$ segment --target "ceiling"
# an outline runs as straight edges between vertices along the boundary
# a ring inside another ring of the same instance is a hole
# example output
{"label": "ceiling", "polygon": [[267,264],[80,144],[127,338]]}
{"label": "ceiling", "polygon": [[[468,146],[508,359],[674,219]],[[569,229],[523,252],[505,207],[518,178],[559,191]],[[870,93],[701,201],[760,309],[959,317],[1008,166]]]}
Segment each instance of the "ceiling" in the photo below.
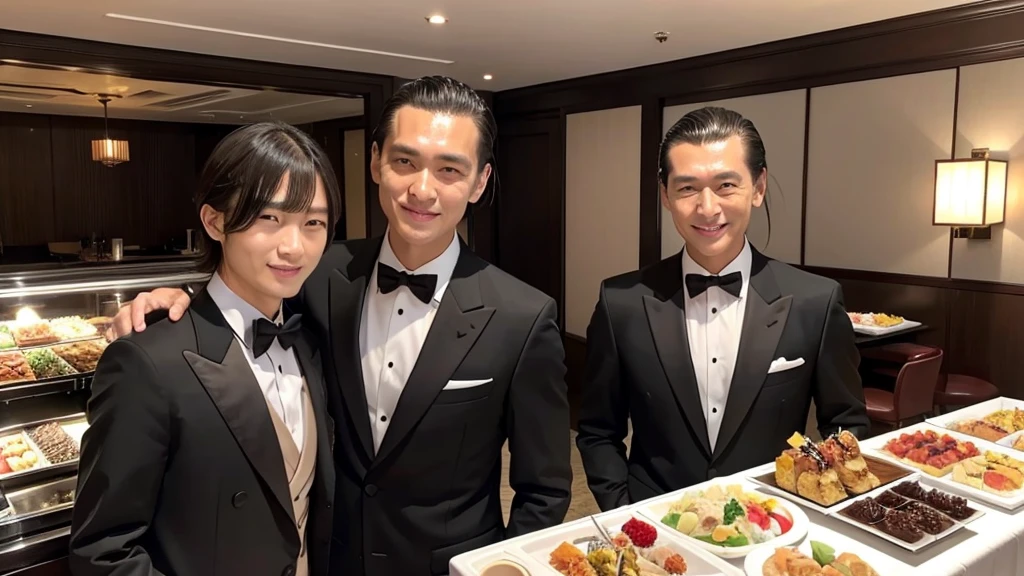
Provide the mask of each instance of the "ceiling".
{"label": "ceiling", "polygon": [[227,87],[159,82],[92,73],[8,60],[0,60],[0,111],[81,116],[103,116],[103,108],[97,97],[102,94],[111,97],[108,108],[110,118],[119,118],[176,122],[235,124],[274,119],[294,124],[300,124],[363,114],[362,99],[307,95],[265,90],[249,90]]}
{"label": "ceiling", "polygon": [[[968,3],[964,0],[662,0],[517,0],[513,2],[464,0],[292,0],[291,6],[279,0],[179,0],[172,2],[121,0],[4,0],[2,28],[135,45],[392,75],[411,79],[426,74],[445,74],[464,80],[479,89],[500,90],[684,58]],[[445,25],[431,25],[424,18],[439,13],[450,19]],[[661,44],[653,39],[657,31],[669,32],[669,39]],[[123,15],[133,19],[113,18],[107,14]]]}

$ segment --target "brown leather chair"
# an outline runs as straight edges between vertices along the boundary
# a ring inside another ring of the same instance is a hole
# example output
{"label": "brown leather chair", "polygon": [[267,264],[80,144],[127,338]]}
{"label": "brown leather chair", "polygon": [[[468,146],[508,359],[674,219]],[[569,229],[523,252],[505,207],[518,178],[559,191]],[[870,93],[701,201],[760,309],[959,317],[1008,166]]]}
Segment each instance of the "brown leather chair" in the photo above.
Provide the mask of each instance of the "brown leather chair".
{"label": "brown leather chair", "polygon": [[941,412],[941,407],[952,406],[967,406],[995,398],[1000,395],[999,389],[993,384],[982,379],[962,374],[944,374],[939,377],[933,402],[938,408],[937,412]]}
{"label": "brown leather chair", "polygon": [[904,421],[930,414],[933,410],[933,400],[942,363],[943,353],[940,349],[934,348],[932,353],[915,356],[915,359],[904,363],[897,373],[893,392],[875,388],[864,388],[868,416],[872,421],[884,423],[898,428],[904,426]]}

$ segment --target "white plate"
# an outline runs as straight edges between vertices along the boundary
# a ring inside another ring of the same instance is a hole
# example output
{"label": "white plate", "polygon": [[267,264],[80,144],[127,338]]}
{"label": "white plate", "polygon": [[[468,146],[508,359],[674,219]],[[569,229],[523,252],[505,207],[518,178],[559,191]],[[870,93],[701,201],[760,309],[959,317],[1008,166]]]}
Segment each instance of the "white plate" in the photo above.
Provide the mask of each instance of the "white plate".
{"label": "white plate", "polygon": [[[668,536],[672,529],[657,522],[653,522],[629,509],[621,509],[593,517],[613,537],[629,519],[635,517],[654,526],[658,532],[657,546],[666,546],[685,558],[687,566],[686,576],[735,576],[739,573],[738,569],[723,560],[696,547],[684,543],[681,539]],[[549,565],[550,553],[564,542],[573,543],[575,539],[597,536],[599,533],[592,519],[588,517],[581,520],[537,533],[536,537],[527,539],[513,552],[519,552],[534,563],[545,566],[546,571],[532,576],[543,574],[550,576],[559,576],[559,572]],[[576,546],[586,553],[586,542]]]}
{"label": "white plate", "polygon": [[[851,318],[850,320],[855,332],[872,336],[879,336],[899,332],[921,326],[921,322],[904,319],[901,323],[892,326],[882,327],[857,323]],[[859,313],[863,316],[871,313]]]}
{"label": "white plate", "polygon": [[[916,552],[949,536],[963,528],[965,524],[950,518],[953,523],[951,527],[936,535],[925,533],[921,539],[913,543],[909,543],[893,536],[873,526],[864,524],[841,513],[842,510],[858,501],[879,496],[891,488],[888,486],[877,489],[846,502],[834,512],[830,516],[890,542],[912,552]],[[984,512],[978,511],[977,507],[973,507],[977,513],[966,521],[976,520]],[[906,480],[921,481],[924,475],[920,474]]]}
{"label": "white plate", "polygon": [[[888,459],[910,469],[918,470],[882,449],[890,439],[897,438],[902,434],[912,434],[919,430],[932,430],[941,435],[945,434],[959,441],[974,443],[982,456],[988,451],[1004,455],[1014,459],[1024,461],[1020,453],[1015,450],[984,441],[968,435],[940,428],[927,424],[920,424],[862,441],[861,444],[862,450],[868,450],[872,453]],[[978,489],[953,481],[951,471],[940,477],[923,474],[941,489],[962,495],[972,500],[979,501],[1009,510],[1015,510],[1024,505],[1024,487],[1005,496]]]}
{"label": "white plate", "polygon": [[[896,574],[897,566],[885,566],[884,558],[878,558],[879,554],[868,547],[854,543],[844,548],[840,548],[847,539],[837,536],[830,537],[828,541],[820,541],[833,548],[836,557],[843,553],[853,553],[869,564],[877,573],[885,575]],[[765,563],[775,552],[778,547],[758,549],[747,556],[744,563],[744,571],[746,576],[763,576],[763,567]],[[813,553],[811,545],[811,538],[806,538],[796,549],[812,559]]]}
{"label": "white plate", "polygon": [[996,442],[997,445],[1021,452],[1021,450],[1013,449],[1013,445],[1017,439],[1024,435],[1024,430],[1022,430],[1009,435],[1000,440]]}
{"label": "white plate", "polygon": [[757,548],[785,546],[797,542],[807,534],[810,522],[805,512],[798,506],[787,498],[768,494],[758,488],[754,483],[745,480],[741,481],[722,482],[722,487],[737,484],[743,487],[744,491],[757,493],[765,497],[778,501],[793,519],[793,525],[790,531],[766,542],[739,547],[724,547],[698,540],[662,524],[661,520],[674,503],[682,499],[685,493],[695,489],[690,488],[677,491],[655,499],[650,500],[638,507],[639,513],[651,521],[661,530],[662,527],[690,545],[707,551],[719,557],[728,559],[741,558]]}
{"label": "white plate", "polygon": [[1024,409],[1024,401],[1005,397],[1000,397],[994,399],[972,405],[940,416],[927,418],[926,422],[941,428],[948,429],[953,424],[964,420],[981,419],[994,412],[1001,410],[1011,410],[1015,408]]}

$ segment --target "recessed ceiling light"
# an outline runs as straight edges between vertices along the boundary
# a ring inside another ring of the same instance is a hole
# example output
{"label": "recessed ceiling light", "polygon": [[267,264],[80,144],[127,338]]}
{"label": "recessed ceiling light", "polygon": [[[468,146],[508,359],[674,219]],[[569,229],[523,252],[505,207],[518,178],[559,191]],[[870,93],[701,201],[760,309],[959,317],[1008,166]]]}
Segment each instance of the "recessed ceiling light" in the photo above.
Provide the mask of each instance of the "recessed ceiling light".
{"label": "recessed ceiling light", "polygon": [[432,24],[438,25],[447,23],[448,19],[441,15],[432,15],[427,17],[427,21]]}
{"label": "recessed ceiling light", "polygon": [[493,76],[490,74],[486,74],[482,76],[484,80],[492,80]]}
{"label": "recessed ceiling light", "polygon": [[272,36],[234,30],[208,27],[178,22],[146,18],[114,13],[108,13],[104,15],[110,18],[165,26],[251,38],[346,51],[378,55],[444,64],[449,65],[455,61],[360,48],[282,37]]}

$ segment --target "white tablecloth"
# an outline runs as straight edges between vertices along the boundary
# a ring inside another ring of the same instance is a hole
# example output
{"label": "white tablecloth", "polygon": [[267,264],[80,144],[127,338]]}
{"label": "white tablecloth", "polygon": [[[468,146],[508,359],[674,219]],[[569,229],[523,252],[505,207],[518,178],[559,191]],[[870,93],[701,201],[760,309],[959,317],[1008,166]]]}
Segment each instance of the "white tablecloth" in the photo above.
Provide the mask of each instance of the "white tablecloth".
{"label": "white tablecloth", "polygon": [[[1024,507],[1012,512],[984,505],[972,500],[972,506],[986,513],[947,538],[915,553],[907,550],[840,520],[801,506],[812,524],[805,539],[821,541],[834,548],[837,554],[843,552],[855,553],[868,563],[882,576],[1024,576]],[[540,531],[457,557],[450,576],[478,576],[474,570],[468,568],[467,559],[480,559],[473,562],[479,564],[484,557],[493,557],[502,547],[528,542],[547,531]],[[762,467],[697,485],[688,489],[700,489],[712,483],[732,483],[775,470],[773,463]],[[743,576],[743,558],[726,561],[737,569],[734,576]],[[553,576],[558,573],[551,570],[547,576]],[[795,497],[790,502],[799,502]]]}

